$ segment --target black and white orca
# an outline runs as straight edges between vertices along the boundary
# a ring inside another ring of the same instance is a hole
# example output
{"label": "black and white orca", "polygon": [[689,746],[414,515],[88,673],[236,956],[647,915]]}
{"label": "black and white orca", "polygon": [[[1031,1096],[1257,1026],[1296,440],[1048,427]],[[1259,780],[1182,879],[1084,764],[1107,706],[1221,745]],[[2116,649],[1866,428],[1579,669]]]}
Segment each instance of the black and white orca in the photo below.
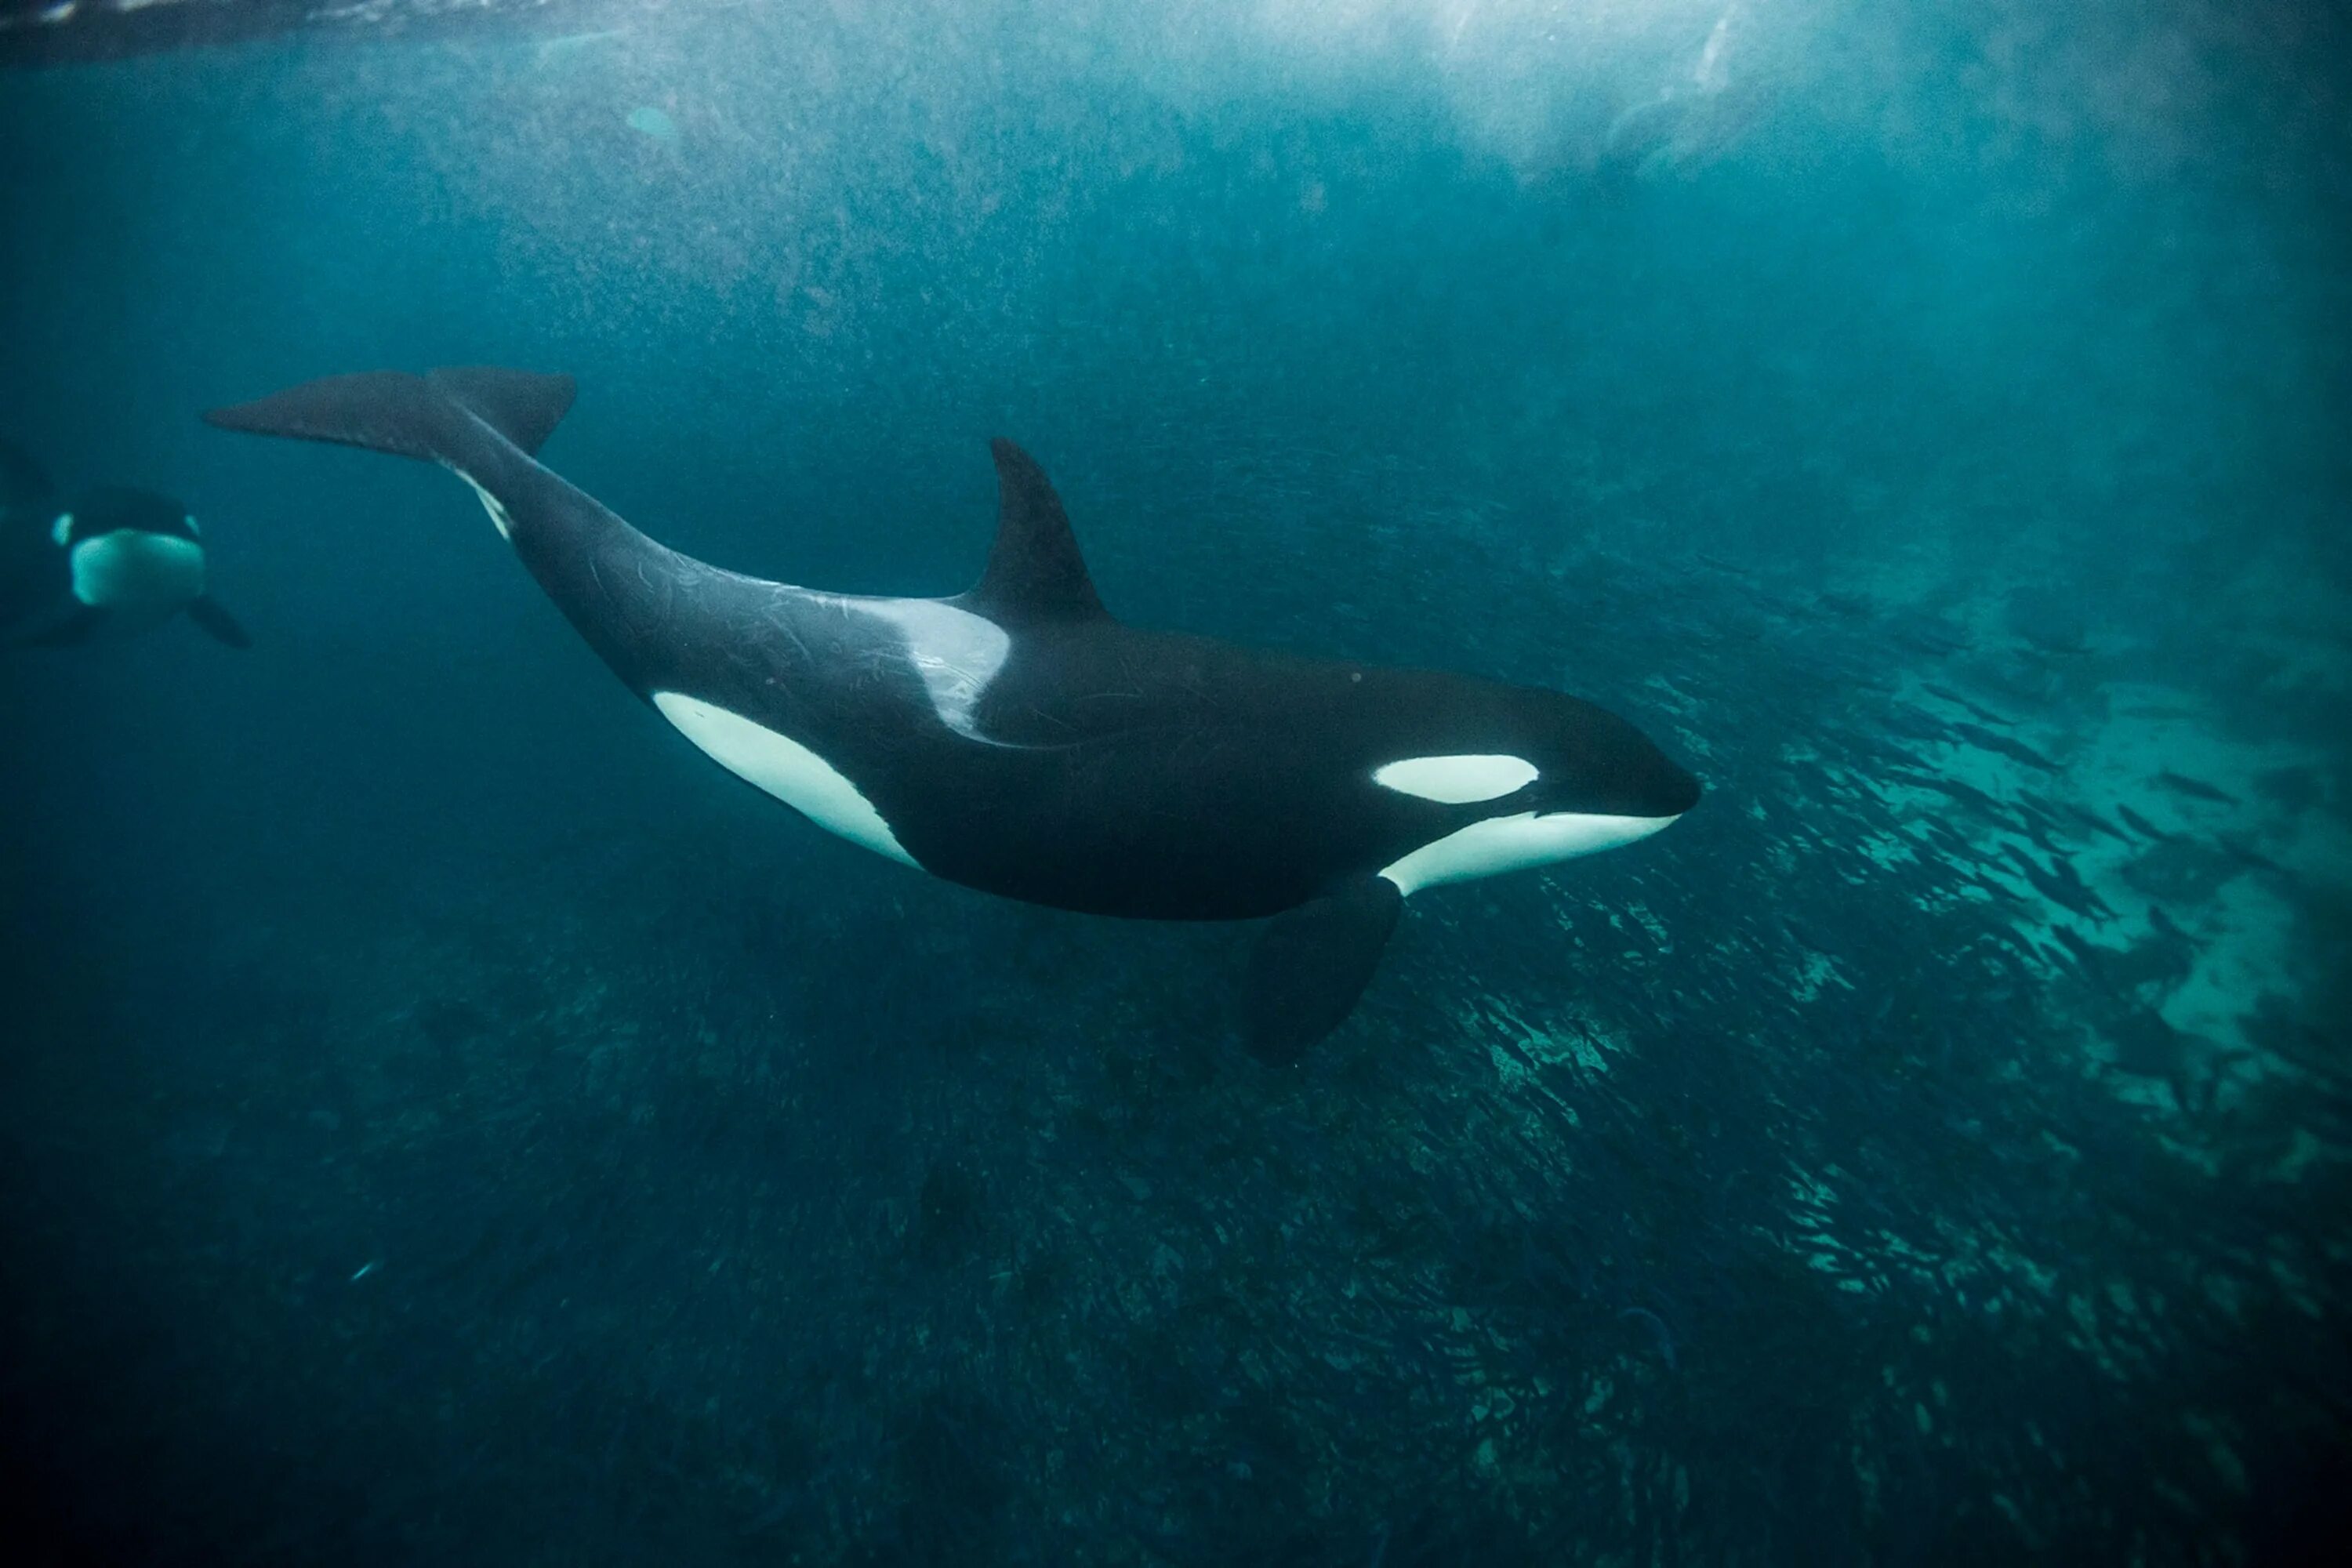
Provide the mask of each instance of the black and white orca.
{"label": "black and white orca", "polygon": [[82,642],[101,632],[110,635],[144,630],[181,612],[216,639],[236,649],[251,646],[245,631],[206,592],[207,561],[196,519],[179,501],[151,491],[117,486],[89,489],[65,510],[52,510],[49,480],[36,463],[14,446],[0,446],[0,626],[19,646],[62,646]]}
{"label": "black and white orca", "polygon": [[841,837],[941,878],[1018,900],[1103,915],[1179,920],[1272,919],[1250,963],[1246,1033],[1259,1054],[1287,1059],[1344,1020],[1372,973],[1406,897],[1430,887],[1565,859],[1642,839],[1672,823],[1698,800],[1698,783],[1624,721],[1575,698],[1454,675],[1294,658],[1122,625],[1103,607],[1058,499],[1038,465],[1007,440],[992,443],[1002,501],[998,533],[979,584],[952,599],[866,598],[791,586],[717,569],[658,544],[534,460],[574,396],[570,378],[478,368],[336,376],[205,416],[229,429],[337,442],[439,462],[467,480],[541,586],[618,677],[708,756]]}

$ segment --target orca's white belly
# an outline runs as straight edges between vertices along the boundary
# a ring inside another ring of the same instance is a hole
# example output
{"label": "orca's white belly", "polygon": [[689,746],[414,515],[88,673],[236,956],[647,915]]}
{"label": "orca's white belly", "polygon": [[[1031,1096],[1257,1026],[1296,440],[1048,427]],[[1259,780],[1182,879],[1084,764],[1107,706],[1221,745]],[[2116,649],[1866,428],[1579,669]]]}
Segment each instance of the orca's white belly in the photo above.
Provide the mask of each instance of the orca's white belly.
{"label": "orca's white belly", "polygon": [[70,552],[73,593],[82,603],[110,611],[110,619],[119,630],[158,623],[205,593],[205,558],[201,546],[190,540],[137,530],[122,530],[76,542]]}

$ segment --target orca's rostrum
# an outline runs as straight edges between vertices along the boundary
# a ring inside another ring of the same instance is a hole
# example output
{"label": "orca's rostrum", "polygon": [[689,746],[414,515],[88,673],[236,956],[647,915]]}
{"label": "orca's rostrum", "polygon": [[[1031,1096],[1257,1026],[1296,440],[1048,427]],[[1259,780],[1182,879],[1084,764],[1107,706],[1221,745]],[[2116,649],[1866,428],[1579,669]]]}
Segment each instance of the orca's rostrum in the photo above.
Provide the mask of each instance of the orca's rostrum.
{"label": "orca's rostrum", "polygon": [[999,531],[980,584],[953,599],[902,599],[831,594],[730,574],[658,544],[538,463],[533,456],[572,404],[571,378],[478,367],[331,377],[205,416],[225,428],[349,444],[442,463],[469,482],[536,580],[613,670],[698,747],[734,773],[843,837],[942,878],[1011,898],[1094,914],[1178,920],[1272,919],[1251,960],[1245,1030],[1260,1054],[1287,1058],[1344,1020],[1372,973],[1406,896],[1425,888],[1590,854],[1654,834],[1696,804],[1699,784],[1625,721],[1569,696],[1454,675],[1293,658],[1121,625],[1097,597],[1059,500],[1038,465],[1008,440],[992,442],[1002,498]]}

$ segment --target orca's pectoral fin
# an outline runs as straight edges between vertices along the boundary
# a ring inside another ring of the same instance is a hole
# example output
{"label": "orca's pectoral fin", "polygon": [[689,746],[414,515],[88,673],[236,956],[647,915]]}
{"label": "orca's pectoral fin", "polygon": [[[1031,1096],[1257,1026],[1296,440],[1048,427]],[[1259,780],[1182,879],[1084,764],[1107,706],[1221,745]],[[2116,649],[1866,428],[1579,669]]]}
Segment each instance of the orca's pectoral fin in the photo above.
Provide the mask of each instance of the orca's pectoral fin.
{"label": "orca's pectoral fin", "polygon": [[190,619],[215,640],[232,648],[243,650],[251,647],[251,639],[240,625],[215,600],[208,595],[200,595],[187,605],[186,609]]}
{"label": "orca's pectoral fin", "polygon": [[1245,1028],[1249,1049],[1265,1060],[1288,1063],[1345,1020],[1370,979],[1402,910],[1404,898],[1396,885],[1384,878],[1370,874],[1350,881],[1330,893],[1275,918],[1264,930],[1251,956],[1246,991]]}

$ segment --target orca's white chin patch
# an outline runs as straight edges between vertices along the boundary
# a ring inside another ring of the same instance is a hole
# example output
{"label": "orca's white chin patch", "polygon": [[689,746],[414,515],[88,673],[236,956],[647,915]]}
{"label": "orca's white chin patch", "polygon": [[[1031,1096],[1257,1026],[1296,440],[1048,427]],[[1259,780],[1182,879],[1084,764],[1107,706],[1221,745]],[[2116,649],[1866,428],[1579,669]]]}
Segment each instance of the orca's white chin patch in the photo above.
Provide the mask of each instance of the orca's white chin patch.
{"label": "orca's white chin patch", "polygon": [[1652,817],[1532,812],[1482,820],[1411,852],[1378,873],[1408,895],[1428,887],[1483,878],[1591,854],[1639,841],[1678,820],[1677,816]]}
{"label": "orca's white chin patch", "polygon": [[205,560],[201,547],[190,540],[133,529],[124,529],[74,542],[68,552],[74,596],[85,605],[129,614],[164,615],[204,594]]}
{"label": "orca's white chin patch", "polygon": [[1515,793],[1539,776],[1537,765],[1522,758],[1507,754],[1451,754],[1413,757],[1390,763],[1373,771],[1374,782],[1391,790],[1443,804],[1462,805],[1497,799]]}
{"label": "orca's white chin patch", "polygon": [[664,691],[651,694],[655,707],[696,746],[725,768],[839,837],[910,866],[918,864],[900,845],[886,820],[847,778],[803,744],[723,708],[679,693]]}

